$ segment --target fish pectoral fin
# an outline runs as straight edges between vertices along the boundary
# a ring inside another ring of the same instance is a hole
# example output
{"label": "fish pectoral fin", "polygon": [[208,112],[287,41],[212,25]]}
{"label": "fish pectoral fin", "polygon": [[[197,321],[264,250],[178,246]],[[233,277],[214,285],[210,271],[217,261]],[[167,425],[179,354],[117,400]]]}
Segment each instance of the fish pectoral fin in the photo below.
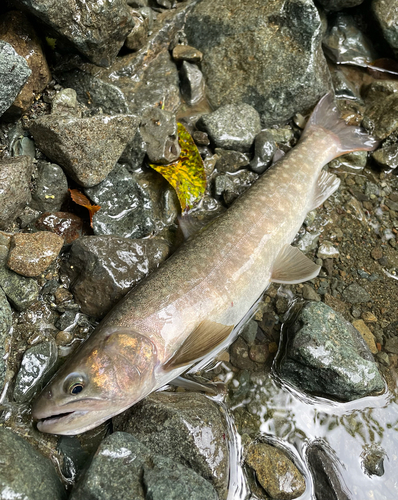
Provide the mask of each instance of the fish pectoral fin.
{"label": "fish pectoral fin", "polygon": [[227,338],[233,329],[233,326],[228,326],[207,320],[203,320],[199,325],[167,361],[164,366],[164,369],[169,370],[184,366],[190,364],[208,354]]}
{"label": "fish pectoral fin", "polygon": [[280,252],[272,268],[270,281],[275,283],[294,284],[303,282],[312,279],[317,276],[320,270],[320,266],[316,264],[307,257],[297,248],[290,245],[285,245]]}
{"label": "fish pectoral fin", "polygon": [[315,189],[314,197],[311,206],[310,211],[318,207],[328,199],[330,195],[337,190],[340,184],[340,179],[335,175],[323,170],[320,175],[317,182]]}
{"label": "fish pectoral fin", "polygon": [[225,392],[225,384],[221,382],[216,383],[208,381],[205,382],[189,379],[184,376],[179,376],[171,381],[170,384],[171,385],[184,388],[193,392],[204,392],[209,393],[215,395]]}

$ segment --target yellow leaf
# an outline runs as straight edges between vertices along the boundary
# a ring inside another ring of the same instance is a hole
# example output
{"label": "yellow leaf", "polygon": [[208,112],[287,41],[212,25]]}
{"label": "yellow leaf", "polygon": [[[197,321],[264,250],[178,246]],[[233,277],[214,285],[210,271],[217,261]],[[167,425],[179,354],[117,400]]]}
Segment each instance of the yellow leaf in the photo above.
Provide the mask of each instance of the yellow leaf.
{"label": "yellow leaf", "polygon": [[182,124],[178,123],[178,134],[181,151],[179,158],[175,161],[166,165],[150,164],[148,165],[161,174],[175,189],[183,211],[188,210],[194,206],[204,195],[206,186],[206,177],[203,162],[198,150],[191,136]]}

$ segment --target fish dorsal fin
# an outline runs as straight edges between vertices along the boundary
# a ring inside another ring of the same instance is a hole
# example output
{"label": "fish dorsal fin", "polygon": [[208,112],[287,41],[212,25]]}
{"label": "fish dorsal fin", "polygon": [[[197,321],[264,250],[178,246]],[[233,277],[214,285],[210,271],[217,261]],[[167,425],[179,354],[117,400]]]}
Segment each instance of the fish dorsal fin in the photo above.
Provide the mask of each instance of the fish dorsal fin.
{"label": "fish dorsal fin", "polygon": [[322,170],[317,182],[315,189],[314,196],[311,207],[310,206],[310,211],[318,207],[332,194],[337,190],[340,184],[340,180],[337,176],[326,171]]}
{"label": "fish dorsal fin", "polygon": [[298,249],[289,245],[285,245],[280,252],[273,266],[271,274],[271,282],[289,284],[294,284],[303,282],[312,279],[318,275],[320,267],[308,258]]}
{"label": "fish dorsal fin", "polygon": [[207,320],[203,320],[199,325],[189,336],[171,357],[166,362],[164,366],[165,370],[170,370],[190,364],[209,353],[229,336],[234,326],[228,326]]}

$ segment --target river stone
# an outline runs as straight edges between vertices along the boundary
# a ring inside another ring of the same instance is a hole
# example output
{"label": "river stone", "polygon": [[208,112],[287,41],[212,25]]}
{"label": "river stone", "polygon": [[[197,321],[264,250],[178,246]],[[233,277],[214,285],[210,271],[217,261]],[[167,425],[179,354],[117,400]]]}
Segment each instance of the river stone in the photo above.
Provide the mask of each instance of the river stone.
{"label": "river stone", "polygon": [[173,463],[188,464],[193,470],[212,483],[219,493],[220,498],[224,498],[228,484],[229,453],[225,435],[226,431],[223,418],[216,404],[200,393],[173,393],[161,392],[152,394],[138,404],[113,419],[114,430],[121,430],[131,433],[154,453],[162,454],[173,460]]}
{"label": "river stone", "polygon": [[264,443],[255,443],[250,446],[245,459],[246,463],[256,472],[256,476],[260,484],[271,498],[275,500],[291,500],[301,496],[304,492],[306,487],[304,478],[292,461],[282,451],[275,447]]}
{"label": "river stone", "polygon": [[390,144],[383,144],[383,146],[372,153],[372,158],[382,167],[389,169],[394,169],[398,167],[398,144],[394,143]]}
{"label": "river stone", "polygon": [[66,499],[66,492],[50,460],[44,457],[31,446],[27,441],[11,431],[4,428],[0,428],[0,454],[1,458],[0,477],[0,490],[1,499],[41,500],[45,499],[52,500],[61,500]]}
{"label": "river stone", "polygon": [[71,281],[71,289],[77,302],[81,307],[82,312],[96,318],[101,318],[138,282],[161,263],[167,257],[169,250],[168,246],[164,240],[154,238],[150,239],[135,240],[113,236],[86,236],[79,239],[72,244],[69,261],[63,266]]}
{"label": "river stone", "polygon": [[222,196],[226,204],[229,205],[236,199],[258,179],[258,174],[244,169],[233,174],[225,174],[217,176],[214,181],[214,194],[218,197]]}
{"label": "river stone", "polygon": [[329,241],[325,240],[324,239],[320,245],[319,245],[317,253],[317,257],[322,259],[326,259],[330,258],[331,259],[338,258],[340,254],[339,255],[339,250]]}
{"label": "river stone", "polygon": [[212,106],[216,108],[228,104],[237,104],[243,102],[251,105],[260,113],[263,126],[273,125],[287,120],[296,112],[302,112],[313,106],[330,89],[330,77],[321,47],[322,30],[320,17],[312,1],[304,0],[260,2],[256,0],[221,0],[217,2],[216,14],[213,0],[204,0],[194,5],[193,11],[188,14],[185,30],[188,43],[204,53],[201,68],[206,80],[208,98]]}
{"label": "river stone", "polygon": [[174,60],[178,62],[186,61],[193,64],[196,64],[201,62],[203,58],[203,54],[195,48],[188,45],[181,45],[179,44],[174,47],[172,51],[172,55]]}
{"label": "river stone", "polygon": [[44,231],[33,233],[16,233],[13,237],[11,247],[7,264],[10,269],[17,273],[27,277],[36,277],[43,273],[57,257],[63,245],[64,241],[62,237],[53,233]]}
{"label": "river stone", "polygon": [[143,172],[131,173],[123,166],[118,164],[103,182],[92,188],[85,190],[86,195],[102,209],[93,215],[93,226],[95,235],[113,235],[128,238],[141,238],[157,232],[175,221],[178,214],[179,207],[175,192],[171,186],[165,181],[161,175],[151,170]]}
{"label": "river stone", "polygon": [[202,116],[197,123],[197,128],[207,133],[214,146],[219,148],[236,150],[243,152],[249,151],[254,141],[255,136],[261,131],[260,117],[258,113],[252,106],[243,103],[241,104],[231,104],[223,106],[211,113]]}
{"label": "river stone", "polygon": [[65,40],[95,64],[99,66],[109,66],[115,58],[123,44],[127,35],[133,27],[133,22],[125,0],[114,0],[110,2],[104,2],[100,0],[95,0],[88,4],[75,1],[57,3],[52,0],[42,0],[38,2],[34,0],[17,0],[20,4],[43,23],[49,26],[61,40]]}
{"label": "river stone", "polygon": [[357,283],[355,282],[350,285],[344,289],[343,294],[343,298],[348,302],[352,304],[356,304],[370,302],[371,298],[368,292],[362,287]]}
{"label": "river stone", "polygon": [[85,118],[57,116],[55,113],[37,118],[30,127],[30,131],[34,138],[37,146],[46,156],[64,168],[67,172],[76,182],[85,187],[91,187],[101,182],[111,172],[129,141],[133,139],[139,122],[138,116],[132,115],[120,115],[114,116],[98,115]]}
{"label": "river stone", "polygon": [[216,163],[215,167],[218,173],[233,173],[237,171],[243,167],[247,166],[249,162],[248,155],[241,153],[237,151],[221,149],[222,148],[215,148],[215,153],[219,158]]}
{"label": "river stone", "polygon": [[398,53],[398,9],[394,0],[373,0],[371,4],[373,13],[379,24],[385,39],[389,44],[397,57]]}
{"label": "river stone", "polygon": [[31,200],[31,193],[29,188],[29,184],[33,168],[32,158],[27,156],[21,156],[14,158],[4,158],[0,160],[0,229],[4,229],[14,221],[17,216],[21,213],[23,209]]}
{"label": "river stone", "polygon": [[339,11],[343,9],[348,8],[354,7],[361,4],[364,0],[319,0],[319,2],[326,10],[331,11]]}
{"label": "river stone", "polygon": [[123,432],[114,432],[101,443],[87,471],[81,478],[73,490],[70,500],[82,500],[93,499],[110,500],[131,498],[135,500],[217,500],[218,496],[210,484],[191,469],[168,458],[156,455],[133,436]]}
{"label": "river stone", "polygon": [[41,389],[41,384],[44,380],[49,372],[54,366],[57,360],[58,356],[57,346],[54,339],[48,339],[48,341],[37,344],[27,349],[24,354],[22,360],[21,365],[16,378],[13,396],[14,400],[18,403],[25,403],[32,399],[35,393]]}
{"label": "river stone", "polygon": [[40,231],[45,231],[52,232],[62,237],[65,245],[69,245],[75,240],[83,235],[83,223],[82,219],[74,214],[66,212],[54,212],[52,213],[46,212],[35,221],[35,228]]}
{"label": "river stone", "polygon": [[368,158],[367,151],[356,151],[343,155],[335,159],[328,163],[328,168],[333,168],[331,169],[340,168],[343,172],[359,173],[363,170],[367,163]]}
{"label": "river stone", "polygon": [[140,49],[145,43],[149,33],[150,25],[150,20],[148,16],[145,16],[145,9],[143,13],[141,10],[134,9],[130,9],[130,13],[133,19],[134,23],[134,27],[127,37],[125,41],[125,45],[129,50],[136,51]]}
{"label": "river stone", "polygon": [[142,138],[146,144],[146,151],[150,162],[154,163],[167,164],[176,160],[180,155],[181,149],[179,145],[176,118],[173,114],[165,111],[155,106],[144,111],[141,121],[139,130]]}
{"label": "river stone", "polygon": [[292,317],[286,329],[286,334],[288,339],[286,355],[280,362],[280,372],[281,376],[302,390],[335,398],[344,401],[350,401],[384,390],[384,382],[378,370],[374,359],[360,333],[338,313],[322,302],[310,302],[304,304],[296,317]]}
{"label": "river stone", "polygon": [[253,171],[258,174],[262,174],[271,164],[272,160],[277,148],[273,136],[266,130],[259,132],[255,138],[254,147],[254,154],[253,158],[250,163],[250,166]]}
{"label": "river stone", "polygon": [[382,141],[398,129],[398,82],[390,80],[382,80],[372,83],[366,90],[365,97],[366,107],[362,125],[378,139]]}
{"label": "river stone", "polygon": [[5,359],[6,351],[6,347],[8,340],[8,334],[10,330],[12,323],[12,311],[6,296],[2,289],[0,287],[0,390],[2,393],[5,378],[6,368],[6,363]]}
{"label": "river stone", "polygon": [[336,471],[336,463],[339,463],[331,453],[327,444],[320,441],[314,441],[307,449],[307,458],[314,481],[314,491],[317,500],[352,500],[352,498],[347,495],[345,484],[342,484],[339,475],[340,475],[338,469]]}
{"label": "river stone", "polygon": [[57,165],[43,161],[38,163],[38,173],[34,189],[32,193],[32,200],[30,204],[31,207],[41,212],[58,211],[66,200],[68,196],[68,184],[67,179],[61,167]]}
{"label": "river stone", "polygon": [[0,39],[11,44],[17,53],[25,59],[27,64],[31,71],[31,75],[21,91],[12,105],[7,111],[7,115],[20,115],[29,109],[33,102],[36,95],[43,91],[51,79],[51,74],[42,50],[40,41],[34,29],[24,13],[16,11],[11,11],[1,16],[0,25]]}
{"label": "river stone", "polygon": [[21,311],[29,307],[32,303],[36,301],[39,293],[39,288],[35,280],[21,276],[14,272],[0,265],[0,286],[13,306],[19,311]]}
{"label": "river stone", "polygon": [[31,71],[25,59],[17,54],[13,47],[8,43],[0,40],[0,116],[2,116],[7,109],[11,106],[31,74]]}
{"label": "river stone", "polygon": [[195,64],[190,63],[186,61],[183,61],[180,71],[181,88],[181,92],[184,99],[187,104],[191,106],[197,103],[205,98],[205,83],[202,72],[200,70]]}

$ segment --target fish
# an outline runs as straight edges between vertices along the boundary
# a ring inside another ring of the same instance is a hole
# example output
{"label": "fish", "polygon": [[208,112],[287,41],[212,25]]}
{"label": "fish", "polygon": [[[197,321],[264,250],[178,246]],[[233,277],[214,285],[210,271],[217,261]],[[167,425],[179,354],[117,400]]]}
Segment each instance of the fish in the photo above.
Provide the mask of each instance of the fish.
{"label": "fish", "polygon": [[335,158],[348,152],[359,150],[372,151],[379,143],[359,127],[348,126],[340,117],[332,94],[328,93],[320,100],[309,119],[298,144],[264,173],[227,211],[187,239],[174,254],[155,271],[131,290],[105,317],[92,334],[57,372],[33,403],[32,414],[39,430],[46,433],[73,435],[92,429],[135,404],[152,392],[171,382],[193,365],[229,343],[237,328],[271,282],[289,284],[300,283],[318,276],[320,267],[291,244],[308,212],[321,205],[339,186],[339,178],[322,167]]}

